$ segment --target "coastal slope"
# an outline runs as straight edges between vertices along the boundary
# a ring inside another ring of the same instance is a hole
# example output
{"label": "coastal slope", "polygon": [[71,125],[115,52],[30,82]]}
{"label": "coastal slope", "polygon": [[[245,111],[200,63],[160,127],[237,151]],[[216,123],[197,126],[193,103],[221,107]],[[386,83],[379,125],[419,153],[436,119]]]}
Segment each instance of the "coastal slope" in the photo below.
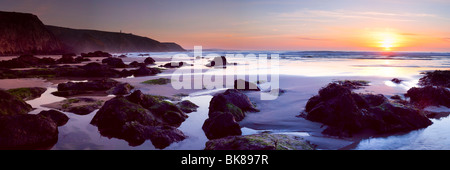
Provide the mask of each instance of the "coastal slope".
{"label": "coastal slope", "polygon": [[177,44],[173,43],[162,43],[158,41],[154,40],[150,38],[139,36],[128,33],[112,32],[100,31],[96,30],[76,29],[53,26],[47,25],[46,27],[63,43],[65,47],[76,53],[81,53],[100,50],[105,51],[118,53],[129,52],[157,52],[180,51],[185,51],[182,47]]}
{"label": "coastal slope", "polygon": [[163,43],[153,39],[146,37],[134,35],[130,33],[112,32],[82,29],[76,29],[45,25],[37,16],[29,13],[5,12],[0,11],[0,55],[10,55],[33,54],[37,55],[50,54],[79,53],[85,53],[95,51],[105,51],[115,53],[138,52],[159,52],[186,51],[180,45],[170,42]]}
{"label": "coastal slope", "polygon": [[45,26],[39,19],[36,15],[23,13],[9,12],[0,12],[0,55],[12,55],[29,53],[36,54],[57,54],[65,52],[62,45],[59,41]]}

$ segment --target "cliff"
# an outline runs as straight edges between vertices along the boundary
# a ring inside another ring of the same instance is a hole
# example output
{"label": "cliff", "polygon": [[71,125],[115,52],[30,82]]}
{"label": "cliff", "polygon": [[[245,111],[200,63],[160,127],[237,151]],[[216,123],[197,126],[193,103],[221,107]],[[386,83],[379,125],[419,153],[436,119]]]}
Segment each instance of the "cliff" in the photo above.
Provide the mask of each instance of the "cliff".
{"label": "cliff", "polygon": [[182,47],[177,44],[173,43],[162,43],[158,41],[145,37],[125,33],[113,32],[99,31],[95,30],[75,29],[52,26],[46,25],[47,29],[49,30],[64,44],[65,48],[77,53],[95,51],[99,50],[103,51],[112,52],[154,52],[177,51],[185,51]]}
{"label": "cliff", "polygon": [[65,52],[62,45],[58,40],[45,26],[39,19],[37,16],[30,14],[11,12],[0,12],[0,55],[7,55],[26,54],[24,53],[33,54],[56,54]]}
{"label": "cliff", "polygon": [[83,53],[102,50],[102,51],[122,53],[125,52],[155,52],[178,51],[185,51],[182,47],[175,43],[164,43],[145,37],[125,33],[78,29],[67,28],[55,26],[44,25],[36,15],[23,13],[11,12],[0,12],[0,55],[40,54],[46,54],[79,53]]}

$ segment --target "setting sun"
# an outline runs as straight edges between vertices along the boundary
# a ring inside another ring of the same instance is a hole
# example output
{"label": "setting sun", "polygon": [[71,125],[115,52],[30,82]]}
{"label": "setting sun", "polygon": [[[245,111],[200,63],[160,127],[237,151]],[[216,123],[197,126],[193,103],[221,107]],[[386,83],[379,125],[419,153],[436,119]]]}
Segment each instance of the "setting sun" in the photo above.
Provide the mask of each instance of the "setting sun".
{"label": "setting sun", "polygon": [[389,32],[383,32],[381,33],[377,33],[376,38],[378,43],[378,47],[380,47],[385,51],[390,51],[394,48],[399,46],[399,37],[397,34]]}

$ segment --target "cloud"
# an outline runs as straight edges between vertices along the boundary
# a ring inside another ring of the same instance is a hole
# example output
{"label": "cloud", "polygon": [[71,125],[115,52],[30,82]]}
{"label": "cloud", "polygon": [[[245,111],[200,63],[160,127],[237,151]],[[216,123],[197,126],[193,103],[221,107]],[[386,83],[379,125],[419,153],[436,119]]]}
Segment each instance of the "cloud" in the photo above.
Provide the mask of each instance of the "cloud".
{"label": "cloud", "polygon": [[317,38],[305,37],[304,37],[295,37],[293,38],[302,40],[315,41],[328,41],[332,39]]}
{"label": "cloud", "polygon": [[399,33],[400,35],[407,36],[420,36],[420,34],[410,33]]}
{"label": "cloud", "polygon": [[298,20],[321,21],[326,21],[344,19],[362,19],[381,20],[404,21],[413,21],[419,18],[435,18],[440,17],[434,14],[422,13],[392,13],[386,12],[368,11],[362,12],[364,11],[337,10],[316,10],[305,9],[287,13],[279,13],[275,16],[280,19],[287,20]]}

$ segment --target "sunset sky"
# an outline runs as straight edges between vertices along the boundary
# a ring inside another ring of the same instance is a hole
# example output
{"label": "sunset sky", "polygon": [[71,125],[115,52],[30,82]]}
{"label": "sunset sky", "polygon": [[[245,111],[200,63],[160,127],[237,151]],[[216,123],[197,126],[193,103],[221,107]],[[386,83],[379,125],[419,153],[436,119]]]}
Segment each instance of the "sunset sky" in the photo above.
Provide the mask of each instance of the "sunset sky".
{"label": "sunset sky", "polygon": [[207,0],[131,0],[127,1],[115,0],[0,0],[0,10],[31,13],[35,14],[46,24],[74,28],[93,29],[118,32],[120,31],[148,37],[164,42],[175,42],[187,49],[193,49],[194,45],[201,45],[205,48],[211,48],[245,50],[336,50],[349,51],[353,50],[362,51],[423,51],[450,52],[450,0],[292,0],[279,1],[275,0],[229,0],[225,1]]}

